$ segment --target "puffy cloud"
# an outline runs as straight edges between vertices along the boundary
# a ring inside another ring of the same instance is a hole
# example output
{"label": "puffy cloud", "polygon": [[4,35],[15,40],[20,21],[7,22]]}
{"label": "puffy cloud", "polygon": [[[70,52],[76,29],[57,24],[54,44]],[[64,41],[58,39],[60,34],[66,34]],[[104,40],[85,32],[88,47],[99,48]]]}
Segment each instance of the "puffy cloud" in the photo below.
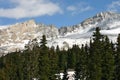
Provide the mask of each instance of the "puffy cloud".
{"label": "puffy cloud", "polygon": [[120,0],[116,0],[118,1],[113,1],[112,3],[107,6],[107,10],[109,11],[118,12],[120,11]]}
{"label": "puffy cloud", "polygon": [[71,12],[72,14],[73,15],[85,12],[93,9],[93,8],[86,3],[81,2],[81,3],[68,6],[67,9],[67,10]]}
{"label": "puffy cloud", "polygon": [[17,19],[24,18],[35,17],[39,16],[50,15],[50,16],[55,14],[56,13],[62,13],[62,11],[58,4],[51,2],[49,1],[51,0],[10,0],[11,4],[11,5],[15,5],[15,7],[9,8],[0,8],[0,17],[12,18]]}

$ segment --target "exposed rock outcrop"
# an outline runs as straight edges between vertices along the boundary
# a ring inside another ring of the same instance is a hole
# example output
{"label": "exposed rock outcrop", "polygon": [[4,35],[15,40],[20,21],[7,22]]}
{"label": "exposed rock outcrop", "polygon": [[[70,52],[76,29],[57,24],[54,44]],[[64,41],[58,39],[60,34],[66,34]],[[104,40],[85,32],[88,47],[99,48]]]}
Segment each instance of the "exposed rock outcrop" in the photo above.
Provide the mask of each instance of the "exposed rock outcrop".
{"label": "exposed rock outcrop", "polygon": [[14,25],[10,25],[9,27],[1,28],[0,29],[0,53],[5,53],[15,51],[19,49],[21,50],[25,49],[25,44],[28,44],[29,41],[29,43],[28,47],[30,45],[31,45],[30,47],[32,50],[33,44],[30,44],[35,42],[33,42],[30,43],[33,39],[37,39],[37,41],[41,41],[40,40],[42,36],[42,35],[46,35],[48,41],[48,45],[49,47],[54,46],[56,47],[58,45],[62,48],[60,49],[68,48],[72,46],[74,44],[80,45],[85,43],[90,41],[89,40],[89,39],[92,35],[92,34],[96,27],[100,27],[102,29],[101,33],[110,36],[113,40],[120,32],[120,14],[111,12],[103,12],[94,16],[83,21],[82,23],[75,25],[67,27],[62,27],[59,29],[53,25],[37,24],[36,23],[34,20],[30,20],[22,23],[18,23]]}

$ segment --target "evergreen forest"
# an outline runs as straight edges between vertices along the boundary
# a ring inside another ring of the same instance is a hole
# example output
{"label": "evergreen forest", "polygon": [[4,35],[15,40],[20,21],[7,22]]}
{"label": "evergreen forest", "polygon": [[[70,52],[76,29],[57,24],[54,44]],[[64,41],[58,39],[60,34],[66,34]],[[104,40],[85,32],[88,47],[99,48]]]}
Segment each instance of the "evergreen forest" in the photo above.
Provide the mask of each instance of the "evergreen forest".
{"label": "evergreen forest", "polygon": [[67,74],[67,70],[70,69],[74,70],[75,72],[75,76],[74,74],[75,80],[120,80],[120,33],[117,38],[116,43],[111,42],[108,37],[109,36],[103,35],[100,33],[100,29],[101,28],[97,27],[91,39],[89,44],[82,44],[80,48],[78,45],[73,45],[72,48],[66,49],[68,50],[62,49],[62,51],[59,47],[59,45],[56,47],[52,47],[50,48],[46,46],[47,42],[46,36],[44,34],[42,37],[40,41],[40,43],[36,43],[33,47],[32,49],[28,46],[26,46],[26,50],[22,51],[18,51],[10,53],[4,56],[4,55],[0,57],[0,80],[33,80],[33,78],[35,78],[39,80],[61,80],[60,77],[61,76],[55,75],[62,72],[64,73],[63,78],[62,80],[68,80]]}

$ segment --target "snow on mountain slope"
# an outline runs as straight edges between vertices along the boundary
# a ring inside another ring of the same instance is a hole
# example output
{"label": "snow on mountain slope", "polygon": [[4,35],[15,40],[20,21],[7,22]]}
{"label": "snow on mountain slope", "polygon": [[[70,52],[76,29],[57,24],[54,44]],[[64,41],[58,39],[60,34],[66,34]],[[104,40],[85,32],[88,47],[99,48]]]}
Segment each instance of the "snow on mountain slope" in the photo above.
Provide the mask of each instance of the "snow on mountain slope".
{"label": "snow on mountain slope", "polygon": [[34,20],[30,20],[22,23],[18,23],[14,25],[8,26],[10,27],[0,29],[0,53],[6,53],[18,50],[23,50],[26,43],[27,45],[29,41],[34,39],[37,38],[41,38],[41,37],[43,34],[47,36],[47,38],[56,38],[58,35],[58,29],[52,25],[47,26],[47,25],[40,24],[36,24]]}
{"label": "snow on mountain slope", "polygon": [[61,37],[58,38],[60,39],[56,39],[52,41],[47,42],[50,43],[47,45],[52,46],[50,45],[54,46],[58,45],[62,48],[72,47],[73,44],[77,44],[77,45],[81,46],[81,44],[89,43],[90,38],[93,34],[93,31],[94,33],[96,27],[100,27],[101,29],[101,34],[106,35],[108,35],[109,38],[115,42],[116,39],[118,34],[120,33],[120,14],[112,12],[104,12],[100,13],[93,17],[88,19],[77,25],[72,26],[67,28],[66,27],[62,27],[62,30],[58,30],[61,32],[59,33],[62,33]]}
{"label": "snow on mountain slope", "polygon": [[67,38],[78,39],[84,38],[82,39],[86,39],[90,40],[87,38],[90,38],[95,30],[96,27],[100,27],[101,29],[101,34],[106,35],[107,35],[112,39],[113,37],[113,39],[117,37],[117,36],[120,32],[120,14],[112,12],[102,12],[104,13],[100,13],[95,16],[84,21],[83,21],[81,24],[75,25],[80,27],[76,27],[72,32],[67,32],[63,35]]}
{"label": "snow on mountain slope", "polygon": [[9,25],[4,25],[6,26],[0,26],[0,29],[4,29],[8,28]]}
{"label": "snow on mountain slope", "polygon": [[14,25],[12,25],[8,27],[0,29],[0,51],[1,53],[5,53],[18,50],[23,50],[26,43],[27,44],[32,40],[36,38],[37,40],[41,40],[40,39],[43,34],[46,35],[48,42],[48,44],[46,44],[50,47],[53,46],[57,47],[55,46],[59,45],[61,49],[65,49],[69,47],[72,47],[73,44],[77,44],[77,45],[81,46],[81,44],[89,43],[90,38],[95,30],[96,27],[100,27],[101,29],[101,33],[105,35],[108,35],[111,40],[115,41],[117,36],[120,32],[120,14],[112,12],[102,12],[92,17],[87,19],[81,23],[79,24],[67,27],[62,27],[59,29],[57,28],[53,25],[36,24],[34,20],[27,21],[23,23],[19,23]]}

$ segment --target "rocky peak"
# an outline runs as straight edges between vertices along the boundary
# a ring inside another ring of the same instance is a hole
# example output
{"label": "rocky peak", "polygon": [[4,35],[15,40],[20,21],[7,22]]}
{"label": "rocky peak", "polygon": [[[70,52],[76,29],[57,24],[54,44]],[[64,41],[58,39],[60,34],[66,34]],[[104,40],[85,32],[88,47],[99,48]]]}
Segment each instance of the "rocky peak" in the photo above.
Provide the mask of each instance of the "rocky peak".
{"label": "rocky peak", "polygon": [[[46,35],[46,36],[48,40],[49,46],[61,45],[62,48],[62,45],[68,45],[69,43],[72,44],[76,44],[77,40],[83,38],[83,43],[85,43],[86,39],[87,38],[89,38],[92,33],[93,30],[94,32],[95,27],[100,27],[104,30],[109,31],[106,33],[105,31],[104,33],[110,35],[108,34],[110,31],[108,30],[116,29],[117,31],[117,33],[115,35],[120,31],[117,30],[120,30],[119,28],[120,24],[120,14],[115,13],[111,12],[102,12],[92,17],[87,19],[81,23],[76,25],[66,27],[62,27],[59,29],[53,25],[37,24],[36,24],[34,20],[30,20],[22,23],[18,23],[9,27],[0,29],[0,50],[2,51],[6,51],[10,52],[10,50],[16,50],[16,48],[19,48],[24,49],[24,45],[28,43],[31,40],[35,39],[40,40],[40,39],[43,34]],[[114,35],[113,32],[112,34]],[[111,33],[110,34],[111,36]],[[88,40],[90,39],[87,39]],[[79,41],[78,42],[79,44]]]}
{"label": "rocky peak", "polygon": [[84,27],[90,25],[92,25],[103,22],[104,21],[118,20],[120,20],[120,14],[113,12],[103,12],[99,13],[92,17],[87,19],[80,24]]}
{"label": "rocky peak", "polygon": [[102,12],[100,13],[99,13],[95,16],[93,17],[99,17],[106,18],[111,17],[109,16],[116,14],[112,12]]}
{"label": "rocky peak", "polygon": [[116,18],[120,17],[120,14],[113,12],[103,12],[99,13],[95,16],[93,18],[101,17],[101,19],[102,19],[115,18]]}
{"label": "rocky peak", "polygon": [[[79,31],[82,29],[86,29],[84,28],[90,27],[95,28],[97,26],[98,28],[98,26],[102,28],[100,29],[109,29],[109,25],[108,24],[115,22],[120,21],[120,14],[113,12],[103,12],[99,13],[94,16],[83,21],[82,23],[75,25],[67,27],[61,27],[59,30],[60,35],[64,35],[71,32],[75,32],[76,30]],[[94,30],[93,28],[92,30]]]}
{"label": "rocky peak", "polygon": [[33,20],[29,20],[25,22],[22,23],[24,24],[30,24],[28,25],[32,24],[36,24],[36,22],[32,19]]}
{"label": "rocky peak", "polygon": [[[9,27],[2,29],[0,29],[0,39],[1,37],[0,43],[0,47],[2,46],[3,49],[3,45],[6,49],[5,50],[9,52],[12,52],[8,50],[14,50],[12,51],[16,50],[16,48],[20,47],[18,48],[22,47],[22,49],[24,48],[24,44],[27,44],[29,40],[32,40],[36,38],[40,40],[40,39],[43,34],[46,35],[47,38],[53,39],[58,37],[59,33],[57,28],[53,25],[52,25],[36,24],[34,20],[30,20],[22,23],[18,23],[14,25],[10,25]],[[9,46],[11,47],[6,47]],[[0,49],[1,51],[1,47]],[[11,49],[12,48],[14,49]]]}

